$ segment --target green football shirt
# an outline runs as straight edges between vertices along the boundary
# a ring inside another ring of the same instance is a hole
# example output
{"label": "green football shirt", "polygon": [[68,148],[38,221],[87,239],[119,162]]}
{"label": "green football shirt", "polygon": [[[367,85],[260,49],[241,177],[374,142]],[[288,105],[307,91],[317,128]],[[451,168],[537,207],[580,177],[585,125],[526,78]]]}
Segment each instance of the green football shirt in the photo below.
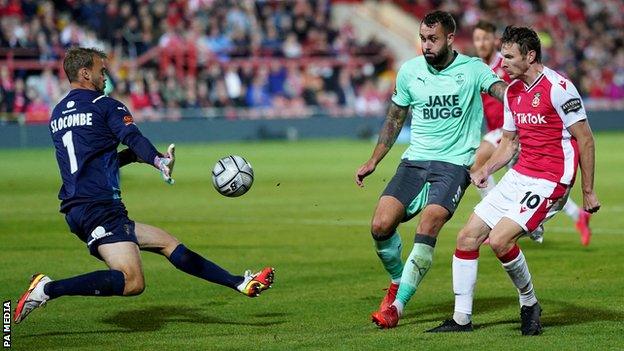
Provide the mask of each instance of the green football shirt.
{"label": "green football shirt", "polygon": [[418,56],[404,63],[397,74],[396,87],[391,100],[399,106],[411,106],[412,116],[410,145],[401,158],[416,161],[443,161],[464,166],[473,165],[475,152],[480,143],[483,118],[483,107],[480,92],[488,92],[491,85],[501,79],[481,60],[458,53],[453,62],[442,71],[438,71],[426,62],[424,56]]}

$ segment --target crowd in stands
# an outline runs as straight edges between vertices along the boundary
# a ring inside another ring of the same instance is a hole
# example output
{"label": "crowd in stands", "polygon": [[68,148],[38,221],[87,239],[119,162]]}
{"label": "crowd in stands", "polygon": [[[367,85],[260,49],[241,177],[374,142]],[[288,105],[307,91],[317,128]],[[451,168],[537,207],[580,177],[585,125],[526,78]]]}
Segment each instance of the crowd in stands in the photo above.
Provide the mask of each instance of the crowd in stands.
{"label": "crowd in stands", "polygon": [[[14,59],[33,59],[42,64],[38,69],[0,66],[0,114],[13,116],[21,114],[31,123],[47,121],[51,106],[70,89],[59,63],[66,48],[77,45],[103,49],[109,56],[109,94],[127,103],[139,120],[169,118],[208,114],[212,111],[230,118],[267,118],[283,116],[306,117],[320,110],[335,114],[382,115],[392,90],[396,66],[386,46],[374,38],[362,43],[357,41],[350,23],[331,23],[331,0],[176,0],[160,1],[84,0],[0,0],[0,60],[6,59],[9,50]],[[458,21],[459,50],[470,53],[470,30],[479,19],[488,19],[498,24],[500,30],[509,24],[533,26],[539,33],[544,47],[544,63],[568,74],[585,97],[600,100],[624,101],[624,5],[621,0],[479,0],[397,0],[399,4],[418,17],[435,8],[452,12]]]}
{"label": "crowd in stands", "polygon": [[543,50],[543,62],[548,66],[567,74],[587,100],[602,101],[624,101],[624,1],[620,0],[513,0],[509,1],[487,0],[463,0],[457,1],[435,0],[398,0],[402,7],[419,18],[432,9],[439,9],[451,12],[457,20],[459,29],[458,35],[463,41],[466,51],[470,53],[470,43],[471,30],[480,19],[485,19],[496,23],[500,32],[508,25],[529,26],[537,31],[541,39]]}
{"label": "crowd in stands", "polygon": [[[110,54],[109,66],[112,95],[127,103],[138,119],[178,118],[185,112],[179,108],[245,108],[262,112],[262,117],[271,117],[283,114],[307,116],[319,109],[356,113],[366,115],[382,113],[392,88],[394,78],[392,57],[384,45],[373,38],[363,43],[357,42],[352,27],[348,24],[336,26],[330,22],[331,3],[327,0],[295,1],[209,0],[143,1],[132,2],[115,0],[66,1],[28,1],[0,0],[0,40],[2,48],[13,48],[32,53],[40,61],[58,61],[64,49],[76,45],[99,48]],[[47,69],[33,79],[32,72],[25,70],[9,71],[3,68],[0,111],[26,112],[28,121],[35,121],[27,111],[31,104],[52,103],[69,88],[61,71],[55,80]],[[154,58],[139,67],[133,64],[142,57],[150,57]],[[58,88],[42,87],[37,84],[53,80]]]}

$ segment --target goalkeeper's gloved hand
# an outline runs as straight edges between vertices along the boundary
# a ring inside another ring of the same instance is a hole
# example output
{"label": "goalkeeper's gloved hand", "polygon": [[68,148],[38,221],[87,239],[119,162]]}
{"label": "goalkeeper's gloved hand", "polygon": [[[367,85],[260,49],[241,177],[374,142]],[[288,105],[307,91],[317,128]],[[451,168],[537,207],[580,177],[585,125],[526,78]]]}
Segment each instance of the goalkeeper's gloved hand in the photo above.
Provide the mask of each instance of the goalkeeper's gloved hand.
{"label": "goalkeeper's gloved hand", "polygon": [[175,161],[175,145],[171,144],[168,148],[167,153],[162,156],[156,156],[153,163],[156,168],[160,171],[164,181],[172,186],[175,182],[172,177],[173,169]]}

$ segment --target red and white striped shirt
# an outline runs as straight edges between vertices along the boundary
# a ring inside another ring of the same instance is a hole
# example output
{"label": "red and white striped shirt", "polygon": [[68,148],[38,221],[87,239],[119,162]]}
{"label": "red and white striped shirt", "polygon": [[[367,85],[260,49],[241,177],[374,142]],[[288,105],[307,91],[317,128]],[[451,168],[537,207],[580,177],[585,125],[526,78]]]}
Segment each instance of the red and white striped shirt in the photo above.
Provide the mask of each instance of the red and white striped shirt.
{"label": "red and white striped shirt", "polygon": [[559,183],[573,185],[575,177],[579,158],[577,140],[566,130],[570,125],[587,118],[579,93],[575,87],[570,81],[551,69],[544,67],[543,71],[531,86],[527,86],[520,80],[514,80],[506,90],[504,102],[504,122],[503,129],[517,132],[521,149],[518,162],[513,168],[519,173],[532,177],[544,179]]}

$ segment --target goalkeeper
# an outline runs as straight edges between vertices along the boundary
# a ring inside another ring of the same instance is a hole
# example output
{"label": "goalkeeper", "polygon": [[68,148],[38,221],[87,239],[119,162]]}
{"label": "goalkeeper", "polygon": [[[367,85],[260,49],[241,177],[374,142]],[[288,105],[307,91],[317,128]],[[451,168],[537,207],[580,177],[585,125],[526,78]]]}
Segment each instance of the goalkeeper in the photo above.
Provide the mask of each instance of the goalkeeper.
{"label": "goalkeeper", "polygon": [[[165,154],[159,153],[150,141],[141,134],[127,108],[121,102],[103,95],[106,82],[106,55],[97,49],[71,48],[67,52],[63,62],[64,70],[70,82],[71,92],[55,106],[50,121],[50,129],[62,180],[59,196],[61,203],[60,211],[65,214],[65,218],[71,231],[86,244],[90,254],[105,262],[108,268],[61,280],[53,280],[46,275],[39,273],[33,275],[29,287],[19,300],[14,315],[15,322],[20,323],[31,311],[58,297],[70,295],[92,296],[137,295],[142,293],[145,286],[139,250],[151,251],[164,256],[178,269],[211,282],[232,288],[250,297],[254,297],[270,287],[273,281],[274,270],[270,266],[253,275],[249,270],[242,276],[234,275],[187,248],[174,237],[162,229],[133,221],[129,217],[120,196],[119,167],[139,160],[153,165],[168,184],[173,184],[172,174],[175,157],[173,143]],[[117,148],[120,143],[130,147],[118,153]]]}

